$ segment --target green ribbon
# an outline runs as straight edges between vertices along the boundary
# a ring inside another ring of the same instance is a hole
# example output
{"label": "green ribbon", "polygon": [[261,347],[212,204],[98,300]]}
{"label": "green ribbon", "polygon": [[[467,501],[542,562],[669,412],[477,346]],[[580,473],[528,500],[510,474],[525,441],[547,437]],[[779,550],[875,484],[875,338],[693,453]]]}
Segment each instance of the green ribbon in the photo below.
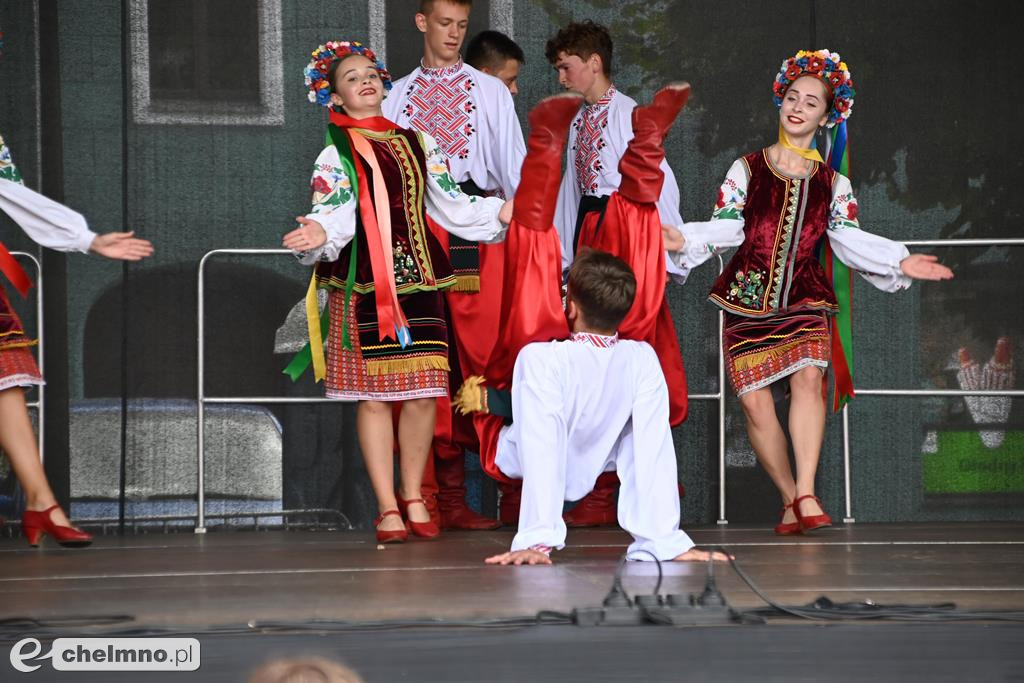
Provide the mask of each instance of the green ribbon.
{"label": "green ribbon", "polygon": [[[330,123],[325,138],[325,145],[333,144],[338,151],[341,166],[348,176],[354,196],[358,197],[358,181],[353,159],[353,153],[347,136],[341,128]],[[350,261],[346,279],[342,328],[342,349],[351,351],[353,348],[347,324],[351,299],[354,291],[357,267],[357,248],[358,232],[356,232],[351,243]],[[294,383],[312,365],[312,355],[310,343],[308,341],[303,348],[296,354],[282,372],[290,377]],[[326,305],[321,315],[321,338],[327,340],[330,323],[329,305]]]}

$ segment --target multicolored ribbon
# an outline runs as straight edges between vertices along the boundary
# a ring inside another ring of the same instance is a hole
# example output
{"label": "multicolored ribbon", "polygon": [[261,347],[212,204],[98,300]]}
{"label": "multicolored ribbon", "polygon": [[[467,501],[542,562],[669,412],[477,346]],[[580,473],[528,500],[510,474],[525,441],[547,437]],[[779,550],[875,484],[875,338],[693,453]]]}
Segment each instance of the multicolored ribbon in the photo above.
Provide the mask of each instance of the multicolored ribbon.
{"label": "multicolored ribbon", "polygon": [[[412,343],[408,322],[398,301],[391,245],[390,210],[384,178],[369,141],[356,128],[381,131],[393,129],[396,125],[381,116],[357,120],[331,111],[326,144],[334,144],[338,151],[341,165],[359,198],[361,219],[368,242],[378,315],[378,337],[394,339],[404,348]],[[305,301],[309,342],[292,360],[283,372],[296,381],[312,363],[316,382],[326,377],[326,361],[323,346],[330,325],[329,306],[320,315],[317,297],[318,279],[314,268]],[[346,279],[342,347],[351,351],[352,346],[347,323],[357,272],[358,231],[351,242],[348,273]],[[357,154],[371,170],[371,177],[367,177],[362,164],[354,163]],[[373,182],[373,197],[368,189]]]}
{"label": "multicolored ribbon", "polygon": [[29,289],[34,285],[26,272],[2,242],[0,242],[0,271],[12,284],[22,297],[26,297]]}
{"label": "multicolored ribbon", "polygon": [[[852,326],[852,307],[853,271],[834,255],[828,240],[824,239],[821,252],[821,261],[832,284],[839,308],[832,325],[832,359],[835,384],[833,395],[833,410],[838,411],[855,395],[853,375],[854,369]],[[833,127],[828,142],[828,166],[837,172],[849,178],[849,153],[846,120]]]}

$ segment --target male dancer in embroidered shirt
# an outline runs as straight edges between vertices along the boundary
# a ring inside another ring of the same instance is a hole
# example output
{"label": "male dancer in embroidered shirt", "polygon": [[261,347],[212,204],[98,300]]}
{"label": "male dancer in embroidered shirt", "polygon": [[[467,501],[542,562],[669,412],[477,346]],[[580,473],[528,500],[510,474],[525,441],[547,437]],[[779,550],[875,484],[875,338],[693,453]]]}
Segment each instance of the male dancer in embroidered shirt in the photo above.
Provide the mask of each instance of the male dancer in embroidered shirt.
{"label": "male dancer in embroidered shirt", "polygon": [[[397,82],[383,106],[384,115],[401,126],[428,133],[436,139],[448,157],[452,176],[469,195],[495,194],[512,197],[519,182],[520,169],[526,148],[510,92],[503,82],[464,63],[459,54],[466,35],[472,0],[422,0],[415,24],[424,35],[424,55],[419,68]],[[495,339],[502,278],[503,253],[501,245],[480,245],[455,239],[449,240],[451,258],[459,283],[446,295],[456,345],[455,353],[450,353],[453,371],[457,366],[463,375],[481,374]],[[499,523],[476,514],[465,503],[464,449],[476,449],[475,436],[469,422],[453,415],[446,401],[439,400],[433,464],[437,467],[438,502],[442,528],[482,529],[495,528]],[[424,498],[431,502],[431,468],[429,463],[423,486]]]}
{"label": "male dancer in embroidered shirt", "polygon": [[[561,299],[561,248],[552,223],[563,147],[580,98],[566,95],[545,99],[531,111],[529,148],[507,238],[500,335],[488,363],[486,377],[469,377],[454,400],[461,411],[473,412],[485,471],[500,481],[522,480],[523,489],[518,532],[510,551],[487,559],[492,564],[548,564],[550,551],[564,546],[567,528],[561,516],[562,501],[586,495],[602,471],[615,464],[624,483],[618,504],[618,521],[635,537],[629,556],[647,560],[644,550],[661,559],[692,560],[707,559],[679,529],[679,503],[675,457],[668,417],[668,397],[663,371],[651,346],[627,335],[620,340],[616,329],[626,331],[637,308],[648,310],[663,297],[665,283],[660,221],[655,204],[663,178],[660,168],[664,135],[687,99],[689,86],[678,82],[658,91],[651,103],[632,112],[634,135],[619,165],[624,179],[609,201],[608,211],[618,219],[628,215],[637,238],[629,247],[654,262],[654,276],[641,283],[625,262],[607,253],[589,249],[571,266],[565,311]],[[641,296],[641,285],[653,291]]]}
{"label": "male dancer in embroidered shirt", "polygon": [[525,56],[521,47],[505,34],[492,30],[485,30],[474,36],[467,45],[465,59],[466,63],[484,73],[494,76],[503,82],[513,96],[518,94],[518,77],[525,60]]}
{"label": "male dancer in embroidered shirt", "polygon": [[[679,528],[680,504],[676,483],[677,463],[668,417],[668,391],[654,348],[644,342],[619,339],[616,329],[632,305],[637,283],[626,263],[604,252],[584,248],[570,267],[566,312],[572,331],[569,340],[531,343],[523,348],[516,359],[511,392],[514,422],[501,430],[494,464],[507,476],[524,480],[518,530],[509,551],[486,559],[491,564],[550,564],[550,551],[565,547],[566,527],[561,514],[563,501],[583,498],[608,464],[614,462],[621,482],[618,505],[618,521],[635,538],[627,552],[630,559],[649,560],[648,552],[660,560],[707,561],[709,553],[696,549],[688,535]],[[713,559],[727,560],[720,552]]]}
{"label": "male dancer in embroidered shirt", "polygon": [[[570,267],[582,234],[584,243],[600,230],[629,230],[630,226],[616,226],[604,222],[604,213],[609,197],[623,182],[618,165],[634,135],[631,116],[637,102],[616,89],[611,80],[613,45],[608,29],[591,21],[564,26],[546,45],[546,57],[558,72],[560,82],[566,89],[583,94],[584,102],[570,129],[565,172],[560,186],[554,223],[561,239],[563,271]],[[673,426],[683,422],[686,414],[686,386],[681,357],[670,315],[666,307],[659,315],[656,329],[658,338],[644,334],[655,346],[670,388],[670,419]],[[566,514],[566,522],[571,526],[590,526],[616,523],[614,497],[617,484],[615,472],[608,471],[600,477],[592,493]],[[679,192],[673,172],[663,158],[659,166],[665,178],[656,203],[663,224],[680,225]],[[666,270],[674,273],[675,265],[666,258]]]}

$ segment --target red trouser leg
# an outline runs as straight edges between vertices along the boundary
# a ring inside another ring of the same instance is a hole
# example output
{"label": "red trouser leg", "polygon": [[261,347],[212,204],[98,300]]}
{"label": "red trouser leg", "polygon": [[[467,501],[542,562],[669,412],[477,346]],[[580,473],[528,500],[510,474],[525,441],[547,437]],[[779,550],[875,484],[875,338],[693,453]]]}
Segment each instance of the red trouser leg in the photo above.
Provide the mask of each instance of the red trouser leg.
{"label": "red trouser leg", "polygon": [[[623,181],[609,200],[602,220],[595,214],[586,218],[581,229],[580,246],[588,246],[608,252],[624,260],[633,270],[637,280],[636,298],[630,312],[620,325],[619,333],[623,338],[646,341],[656,350],[669,389],[670,421],[674,427],[684,421],[687,413],[687,391],[685,373],[674,325],[665,299],[666,271],[660,217],[657,207],[663,181],[663,171],[660,166],[664,158],[663,139],[689,96],[689,85],[674,84],[659,91],[650,105],[638,106],[633,113],[634,136],[618,165]],[[594,490],[564,516],[567,526],[591,526],[616,523],[615,494],[619,482],[613,473],[605,473],[599,477]]]}

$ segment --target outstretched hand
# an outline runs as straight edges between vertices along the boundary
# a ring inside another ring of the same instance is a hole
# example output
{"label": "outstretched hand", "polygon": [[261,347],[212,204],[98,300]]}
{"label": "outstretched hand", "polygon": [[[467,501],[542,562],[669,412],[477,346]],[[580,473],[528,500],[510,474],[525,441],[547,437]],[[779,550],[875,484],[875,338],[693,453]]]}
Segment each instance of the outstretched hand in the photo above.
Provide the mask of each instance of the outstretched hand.
{"label": "outstretched hand", "polygon": [[662,226],[663,241],[665,250],[675,252],[682,250],[685,245],[685,239],[682,233],[676,227],[663,223]]}
{"label": "outstretched hand", "polygon": [[493,556],[485,559],[485,564],[504,565],[552,565],[552,560],[548,555],[539,551],[530,549],[512,551]]}
{"label": "outstretched hand", "polygon": [[300,216],[295,219],[300,225],[300,227],[286,234],[282,242],[283,247],[294,251],[305,252],[319,248],[327,242],[327,234],[320,223],[304,216]]}
{"label": "outstretched hand", "polygon": [[112,232],[96,236],[90,246],[90,250],[104,257],[116,260],[137,261],[152,255],[154,251],[152,244],[146,240],[134,237],[134,231],[129,232]]}
{"label": "outstretched hand", "polygon": [[948,280],[954,277],[953,270],[938,262],[936,255],[916,253],[908,256],[900,262],[900,269],[907,276],[914,279],[933,280]]}

